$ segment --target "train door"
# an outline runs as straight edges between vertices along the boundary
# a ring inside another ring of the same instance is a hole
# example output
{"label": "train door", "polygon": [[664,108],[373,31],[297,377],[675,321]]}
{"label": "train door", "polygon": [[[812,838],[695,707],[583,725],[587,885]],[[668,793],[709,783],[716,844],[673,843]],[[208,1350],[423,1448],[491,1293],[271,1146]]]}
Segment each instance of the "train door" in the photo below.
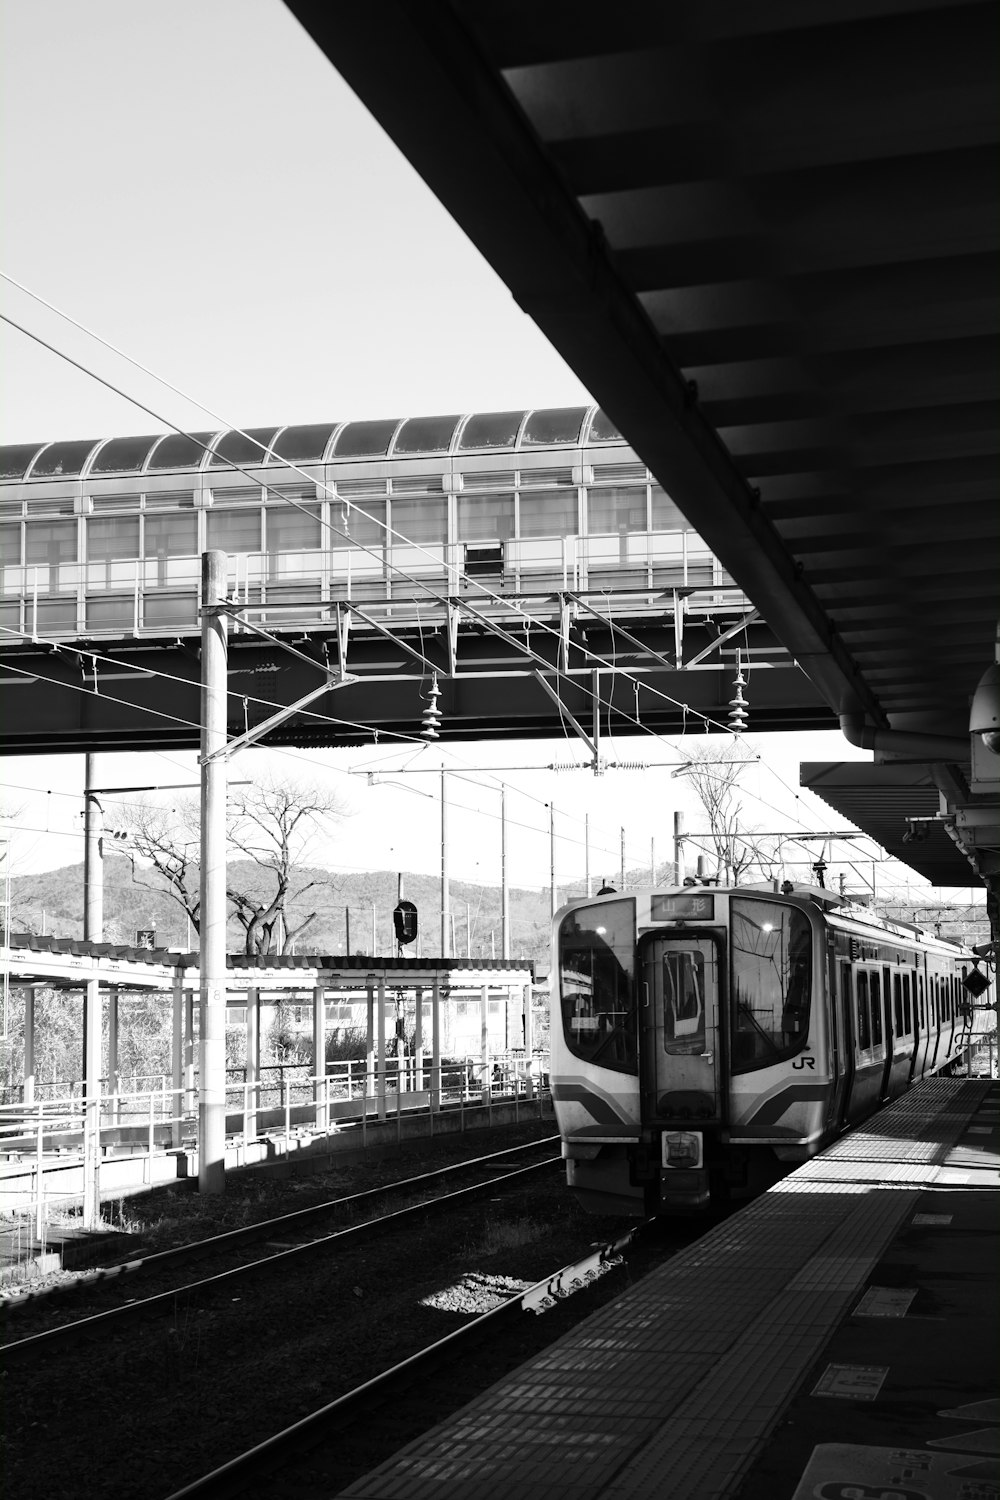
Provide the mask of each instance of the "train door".
{"label": "train door", "polygon": [[835,1079],[828,1122],[831,1129],[840,1129],[847,1123],[849,1102],[852,1090],[855,1068],[855,999],[852,967],[849,961],[839,963],[836,971],[838,978],[835,989],[831,1032]]}
{"label": "train door", "polygon": [[693,1126],[721,1121],[719,1033],[719,955],[716,941],[710,934],[678,931],[648,939],[642,953],[642,1079],[644,1123],[676,1126],[687,1121]]}

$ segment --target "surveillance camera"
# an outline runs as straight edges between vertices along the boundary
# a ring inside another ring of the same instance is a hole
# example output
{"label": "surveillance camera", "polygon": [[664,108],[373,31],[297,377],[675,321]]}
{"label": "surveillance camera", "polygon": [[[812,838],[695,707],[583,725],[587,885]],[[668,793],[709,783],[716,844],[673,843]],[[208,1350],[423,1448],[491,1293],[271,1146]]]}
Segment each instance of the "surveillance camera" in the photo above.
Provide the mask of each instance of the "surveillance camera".
{"label": "surveillance camera", "polygon": [[994,754],[1000,755],[1000,663],[994,663],[983,675],[976,689],[971,706],[969,729],[970,734],[979,734],[985,747]]}

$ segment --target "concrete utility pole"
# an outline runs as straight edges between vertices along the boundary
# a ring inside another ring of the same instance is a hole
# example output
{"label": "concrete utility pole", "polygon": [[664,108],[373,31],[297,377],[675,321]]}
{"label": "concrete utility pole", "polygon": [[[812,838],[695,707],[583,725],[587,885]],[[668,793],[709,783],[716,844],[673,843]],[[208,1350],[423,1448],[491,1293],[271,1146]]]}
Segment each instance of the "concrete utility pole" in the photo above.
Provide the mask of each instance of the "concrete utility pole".
{"label": "concrete utility pole", "polygon": [[212,550],[203,554],[201,638],[202,666],[200,764],[201,768],[200,983],[199,1190],[203,1193],[222,1193],[225,1186],[225,1009],[226,987],[226,861],[227,618],[220,608],[226,601],[226,553]]}
{"label": "concrete utility pole", "polygon": [[510,959],[510,923],[509,896],[507,867],[506,788],[502,786],[501,791],[501,957],[505,960]]}
{"label": "concrete utility pole", "polygon": [[555,813],[554,803],[550,805],[550,916],[554,916],[557,906],[556,870]]}
{"label": "concrete utility pole", "polygon": [[684,842],[684,819],[682,811],[676,811],[673,816],[674,834],[674,883],[679,886],[683,884],[685,875],[684,852],[683,846]]}
{"label": "concrete utility pole", "polygon": [[441,872],[440,876],[441,890],[441,958],[448,957],[452,953],[449,946],[450,934],[450,909],[448,859],[447,806],[446,774],[442,768],[440,776],[441,844]]}
{"label": "concrete utility pole", "polygon": [[103,808],[94,790],[96,766],[96,755],[87,752],[85,759],[84,821],[85,829],[84,872],[84,940],[103,942]]}

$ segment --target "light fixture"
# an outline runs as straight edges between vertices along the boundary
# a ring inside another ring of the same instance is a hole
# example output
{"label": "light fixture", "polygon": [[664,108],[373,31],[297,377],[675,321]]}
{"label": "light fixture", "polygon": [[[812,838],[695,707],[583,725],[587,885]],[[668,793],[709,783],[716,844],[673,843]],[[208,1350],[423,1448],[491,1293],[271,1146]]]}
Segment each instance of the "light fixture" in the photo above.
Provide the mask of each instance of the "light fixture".
{"label": "light fixture", "polygon": [[974,693],[970,712],[969,733],[980,735],[985,748],[994,754],[1000,755],[1000,626],[998,626],[996,650],[996,660],[983,674]]}

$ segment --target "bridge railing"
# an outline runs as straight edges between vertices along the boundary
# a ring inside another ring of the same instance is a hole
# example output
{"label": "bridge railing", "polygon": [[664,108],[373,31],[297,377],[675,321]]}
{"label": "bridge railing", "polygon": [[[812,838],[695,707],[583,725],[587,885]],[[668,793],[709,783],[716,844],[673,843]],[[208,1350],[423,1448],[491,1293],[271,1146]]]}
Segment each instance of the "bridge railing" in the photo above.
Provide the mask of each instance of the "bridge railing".
{"label": "bridge railing", "polygon": [[[676,530],[514,538],[491,543],[457,542],[424,547],[395,541],[386,547],[354,547],[231,555],[229,587],[241,602],[267,608],[272,625],[328,624],[338,602],[375,608],[397,618],[410,600],[427,607],[427,592],[478,599],[490,608],[482,589],[501,595],[545,595],[565,591],[627,590],[635,598],[622,600],[619,608],[641,607],[643,590],[652,595],[674,586],[740,593],[694,531]],[[2,567],[0,623],[6,631],[26,637],[121,636],[155,637],[198,628],[200,557],[178,557]],[[542,614],[547,606],[542,598],[532,601],[532,608]]]}

